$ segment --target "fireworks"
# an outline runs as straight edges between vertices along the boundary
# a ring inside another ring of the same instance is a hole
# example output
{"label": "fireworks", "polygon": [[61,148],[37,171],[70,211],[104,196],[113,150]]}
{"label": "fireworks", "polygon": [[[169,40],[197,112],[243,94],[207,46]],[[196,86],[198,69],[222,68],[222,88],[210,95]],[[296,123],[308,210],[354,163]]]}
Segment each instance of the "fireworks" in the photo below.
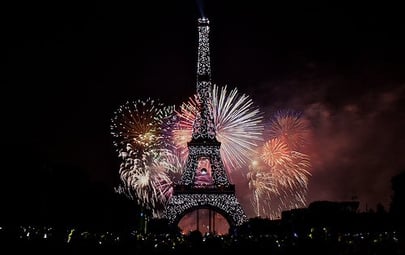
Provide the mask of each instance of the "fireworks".
{"label": "fireworks", "polygon": [[198,111],[197,97],[195,94],[194,98],[190,97],[188,103],[183,103],[180,107],[180,111],[177,111],[178,121],[174,128],[172,132],[173,138],[172,136],[173,142],[183,161],[185,161],[188,155],[188,147],[187,143],[191,140],[194,120],[195,120],[197,111]]}
{"label": "fireworks", "polygon": [[269,166],[261,160],[257,160],[249,166],[249,173],[246,175],[249,182],[249,188],[252,192],[251,204],[257,216],[263,216],[274,219],[280,217],[282,211],[306,206],[307,176],[302,180],[295,179],[290,176],[285,177],[280,173],[287,173],[290,175],[298,174],[295,172],[291,173],[280,171],[280,169],[275,169]]}
{"label": "fireworks", "polygon": [[287,144],[285,143],[281,140],[277,138],[273,138],[265,143],[262,150],[261,156],[262,160],[266,163],[271,167],[276,167],[276,166],[285,164],[291,161],[291,158],[289,154],[289,150]]}
{"label": "fireworks", "polygon": [[154,215],[159,215],[160,211],[167,200],[172,194],[172,179],[170,175],[177,168],[167,159],[174,157],[167,149],[159,150],[153,150],[143,153],[141,158],[136,154],[129,145],[127,146],[125,151],[121,151],[122,159],[120,170],[120,175],[123,185],[118,188],[117,192],[137,201],[141,205],[151,210]]}
{"label": "fireworks", "polygon": [[280,183],[285,186],[289,186],[292,188],[299,186],[306,187],[308,180],[308,175],[310,175],[308,168],[310,167],[310,163],[309,156],[298,152],[289,150],[286,144],[277,138],[273,138],[265,143],[264,147],[263,147],[261,156],[263,161],[267,163],[270,167],[273,175],[277,178]]}
{"label": "fireworks", "polygon": [[166,149],[162,149],[164,150],[160,150],[160,152],[159,165],[166,171],[173,183],[175,183],[180,179],[183,172],[183,169],[185,162],[183,162],[180,156],[174,151]]}
{"label": "fireworks", "polygon": [[268,131],[270,138],[279,138],[287,145],[289,149],[294,150],[299,150],[305,147],[311,139],[310,138],[310,126],[308,121],[304,118],[300,112],[290,111],[279,111],[275,113],[274,118],[270,122]]}
{"label": "fireworks", "polygon": [[145,100],[146,101],[139,100],[132,102],[127,102],[123,105],[121,105],[114,115],[111,126],[111,133],[114,139],[114,145],[119,149],[120,149],[130,144],[137,153],[141,153],[158,147],[166,146],[168,139],[168,131],[174,107],[167,107],[157,101],[149,99]]}
{"label": "fireworks", "polygon": [[[264,127],[262,123],[262,115],[258,108],[253,106],[253,101],[246,95],[239,95],[236,88],[232,90],[228,93],[226,85],[221,90],[215,85],[213,87],[212,100],[213,116],[216,129],[216,137],[221,143],[221,156],[226,169],[230,172],[243,166],[250,161],[250,157],[254,152],[255,148],[262,139],[262,135]],[[188,102],[181,105],[179,113],[177,112],[179,121],[173,132],[173,141],[180,152],[181,157],[187,157],[188,153],[187,142],[191,140],[192,128],[198,108],[197,98],[190,98]]]}
{"label": "fireworks", "polygon": [[177,167],[172,164],[174,156],[171,155],[169,150],[164,148],[169,147],[169,128],[171,123],[174,107],[166,107],[162,104],[149,98],[146,101],[140,101],[128,102],[121,106],[116,112],[111,125],[111,133],[114,139],[114,144],[122,161],[121,161],[119,173],[123,184],[118,190],[122,194],[124,194],[134,199],[140,204],[151,210],[154,214],[158,213],[159,209],[171,195],[172,189],[172,181],[168,173],[174,172]]}
{"label": "fireworks", "polygon": [[270,137],[257,152],[260,157],[249,168],[248,181],[249,179],[249,187],[253,193],[252,205],[257,215],[264,215],[270,218],[276,218],[280,217],[282,211],[306,206],[306,197],[308,181],[309,181],[311,164],[309,155],[302,152],[305,148],[311,138],[309,125],[303,117],[299,113],[295,113],[291,111],[283,112],[279,111],[275,116],[270,123],[268,133]]}
{"label": "fireworks", "polygon": [[[261,205],[260,200],[264,197],[269,197],[273,194],[275,194],[278,192],[275,185],[275,181],[271,174],[271,173],[265,171],[262,163],[258,160],[254,160],[249,166],[249,171],[247,174],[249,189],[253,190],[252,204],[257,216],[260,216],[261,212]],[[264,214],[266,210],[262,210]]]}
{"label": "fireworks", "polygon": [[[266,131],[268,138],[263,140],[264,125],[262,123],[262,114],[259,109],[253,106],[253,102],[248,96],[238,94],[237,88],[228,92],[226,86],[221,88],[214,85],[212,93],[212,110],[217,139],[221,142],[221,157],[231,178],[234,170],[241,169],[250,162],[246,176],[252,195],[252,206],[257,216],[263,216],[271,218],[278,218],[283,210],[306,206],[306,195],[311,166],[310,157],[304,152],[311,138],[310,126],[300,113],[289,111],[278,111],[271,120]],[[168,107],[154,100],[127,102],[116,111],[111,126],[113,141],[121,161],[119,173],[123,184],[116,191],[135,200],[140,204],[151,210],[155,216],[160,215],[166,202],[172,195],[174,183],[180,180],[188,152],[187,142],[191,140],[193,125],[199,105],[195,94],[176,111],[174,107]],[[263,143],[259,148],[258,143]]]}
{"label": "fireworks", "polygon": [[278,111],[270,122],[269,129],[270,139],[264,145],[261,154],[262,160],[268,164],[271,168],[272,173],[278,180],[281,185],[293,189],[301,189],[305,193],[310,174],[309,170],[311,166],[310,157],[306,154],[303,151],[310,142],[311,135],[310,128],[308,121],[303,117],[301,113],[292,111]]}

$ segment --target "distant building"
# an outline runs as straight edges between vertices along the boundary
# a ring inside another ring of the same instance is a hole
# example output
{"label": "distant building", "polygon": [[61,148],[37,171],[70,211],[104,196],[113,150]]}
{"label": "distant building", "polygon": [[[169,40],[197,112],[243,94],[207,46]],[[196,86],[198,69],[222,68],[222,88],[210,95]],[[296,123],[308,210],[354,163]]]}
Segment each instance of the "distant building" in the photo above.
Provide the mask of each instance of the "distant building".
{"label": "distant building", "polygon": [[337,217],[341,216],[345,216],[350,214],[354,214],[358,212],[359,205],[359,201],[344,201],[340,202],[330,201],[315,201],[310,204],[307,208],[300,208],[282,212],[282,220],[299,219],[306,219],[311,218],[324,219]]}

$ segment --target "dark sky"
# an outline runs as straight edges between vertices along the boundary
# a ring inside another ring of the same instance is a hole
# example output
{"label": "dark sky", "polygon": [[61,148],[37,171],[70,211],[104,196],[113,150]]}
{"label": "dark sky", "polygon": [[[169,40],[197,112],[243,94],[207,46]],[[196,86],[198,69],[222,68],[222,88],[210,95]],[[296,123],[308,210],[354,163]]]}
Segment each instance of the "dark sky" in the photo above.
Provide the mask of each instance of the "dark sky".
{"label": "dark sky", "polygon": [[[91,195],[94,186],[108,194],[118,182],[118,160],[112,144],[109,127],[112,115],[119,105],[128,100],[152,97],[169,104],[180,104],[194,93],[197,50],[197,20],[199,13],[196,2],[191,1],[136,1],[130,4],[106,3],[79,4],[68,2],[17,4],[2,7],[1,26],[4,65],[1,77],[3,96],[1,101],[4,165],[1,169],[3,188],[2,198],[9,202],[39,199],[44,194],[53,193],[52,187],[57,187],[63,198],[69,197],[69,190],[81,185]],[[309,184],[309,200],[347,200],[356,195],[364,206],[381,202],[388,206],[390,199],[390,178],[405,169],[404,149],[405,39],[405,17],[398,6],[367,3],[360,7],[348,5],[274,4],[264,1],[205,1],[204,9],[211,22],[211,53],[213,81],[217,84],[235,87],[247,94],[266,112],[288,108],[304,111],[314,126],[315,143],[313,176]],[[25,214],[29,209],[20,205]]]}

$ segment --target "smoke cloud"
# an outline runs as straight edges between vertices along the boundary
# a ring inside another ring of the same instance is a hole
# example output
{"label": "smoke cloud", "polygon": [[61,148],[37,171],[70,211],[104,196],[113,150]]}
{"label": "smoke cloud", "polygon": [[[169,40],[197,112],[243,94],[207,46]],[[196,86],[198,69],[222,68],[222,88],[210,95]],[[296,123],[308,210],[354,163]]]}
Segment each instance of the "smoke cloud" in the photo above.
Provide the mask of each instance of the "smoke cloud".
{"label": "smoke cloud", "polygon": [[266,104],[262,103],[265,112],[270,114],[278,109],[290,109],[302,111],[306,117],[310,120],[314,134],[311,148],[312,168],[312,175],[309,182],[308,202],[323,200],[339,201],[354,200],[360,201],[360,210],[373,209],[380,203],[388,210],[391,199],[391,178],[405,168],[405,159],[403,155],[405,141],[403,133],[405,112],[404,107],[405,84],[379,84],[375,82],[358,85],[356,80],[345,80],[336,76],[300,79],[264,83],[254,95],[261,95],[260,102],[271,102]]}

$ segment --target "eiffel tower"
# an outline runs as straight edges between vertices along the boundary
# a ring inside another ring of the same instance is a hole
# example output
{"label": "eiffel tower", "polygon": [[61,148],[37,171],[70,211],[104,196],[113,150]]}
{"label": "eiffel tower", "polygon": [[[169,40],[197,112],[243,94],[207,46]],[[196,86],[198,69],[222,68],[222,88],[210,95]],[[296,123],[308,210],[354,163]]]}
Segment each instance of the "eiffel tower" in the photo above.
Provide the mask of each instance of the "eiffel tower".
{"label": "eiffel tower", "polygon": [[190,212],[199,209],[209,209],[219,213],[227,220],[231,228],[242,224],[247,221],[247,217],[237,199],[235,192],[235,186],[230,183],[220,155],[220,148],[221,144],[216,138],[216,132],[212,113],[211,98],[212,91],[209,43],[209,19],[204,17],[198,19],[198,53],[197,76],[197,95],[199,106],[193,126],[192,138],[188,143],[188,149],[189,153],[182,176],[179,183],[175,184],[173,194],[166,206],[163,217],[167,219],[170,224],[177,225],[183,216]]}

